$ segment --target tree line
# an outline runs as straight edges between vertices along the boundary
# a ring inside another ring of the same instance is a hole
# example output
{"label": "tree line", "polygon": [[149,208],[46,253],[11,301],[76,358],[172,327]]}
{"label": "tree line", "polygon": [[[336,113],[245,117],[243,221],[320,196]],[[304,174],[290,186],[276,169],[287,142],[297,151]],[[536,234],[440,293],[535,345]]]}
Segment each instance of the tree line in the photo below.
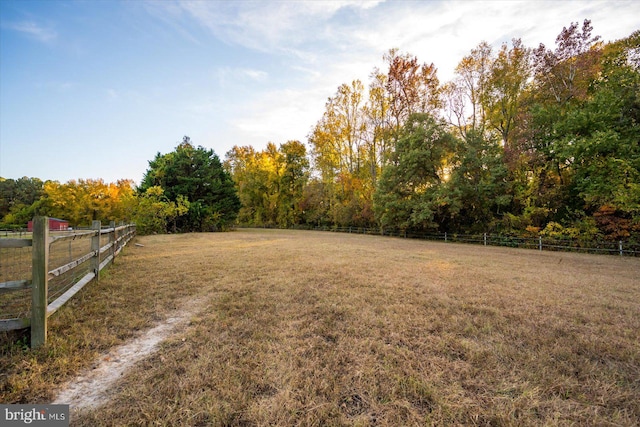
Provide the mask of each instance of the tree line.
{"label": "tree line", "polygon": [[384,55],[384,69],[373,68],[367,86],[358,79],[341,85],[327,101],[323,115],[312,128],[305,143],[294,140],[278,145],[270,143],[261,151],[249,146],[233,146],[222,163],[212,150],[194,146],[186,136],[171,154],[157,153],[138,188],[129,180],[107,185],[100,180],[77,180],[63,184],[31,178],[0,180],[0,216],[4,225],[23,224],[35,214],[63,217],[73,224],[89,223],[91,219],[134,219],[142,232],[222,230],[236,223],[258,226],[337,226],[380,227],[393,230],[466,233],[495,232],[502,234],[621,239],[640,234],[640,30],[621,40],[605,43],[594,34],[590,20],[563,28],[551,49],[543,45],[529,48],[517,38],[495,49],[483,41],[459,61],[452,81],[440,83],[434,63],[421,63],[416,56],[393,49]]}
{"label": "tree line", "polygon": [[158,153],[150,162],[140,186],[135,186],[132,180],[120,180],[115,183],[105,183],[102,179],[72,180],[62,184],[56,181],[42,182],[39,178],[0,179],[0,228],[23,228],[34,215],[42,215],[67,219],[71,227],[88,226],[94,219],[104,222],[117,221],[135,222],[139,234],[224,230],[235,222],[240,205],[233,181],[214,152],[201,146],[195,147],[187,135],[173,152],[165,154]]}
{"label": "tree line", "polygon": [[594,34],[590,20],[563,27],[552,49],[542,45],[528,49],[518,38],[495,49],[483,41],[458,63],[452,81],[440,83],[434,64],[420,62],[417,57],[391,49],[384,57],[385,69],[373,68],[367,87],[359,79],[341,85],[327,101],[324,113],[308,135],[308,153],[299,141],[291,141],[278,147],[271,143],[262,151],[236,146],[226,156],[226,167],[234,178],[242,204],[239,217],[242,222],[254,225],[285,226],[293,225],[382,227],[387,229],[440,232],[497,232],[507,234],[626,238],[640,231],[640,30],[621,40],[605,43]]}

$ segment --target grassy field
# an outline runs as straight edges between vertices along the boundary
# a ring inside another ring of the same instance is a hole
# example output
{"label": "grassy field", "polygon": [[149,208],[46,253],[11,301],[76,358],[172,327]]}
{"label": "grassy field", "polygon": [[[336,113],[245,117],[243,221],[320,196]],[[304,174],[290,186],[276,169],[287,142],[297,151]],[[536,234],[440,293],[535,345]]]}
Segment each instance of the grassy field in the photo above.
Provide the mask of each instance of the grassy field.
{"label": "grassy field", "polygon": [[137,238],[145,247],[130,246],[99,282],[88,286],[50,320],[49,344],[36,352],[5,344],[0,355],[0,402],[49,402],[60,384],[96,362],[104,351],[155,325],[192,301],[206,308],[193,313],[189,324],[162,343],[158,351],[138,364],[110,391],[111,401],[102,407],[74,414],[71,425],[187,425],[191,426],[328,425],[392,426],[407,425],[637,425],[640,419],[640,259],[476,246],[383,237],[306,231],[241,230],[228,233],[171,235]]}

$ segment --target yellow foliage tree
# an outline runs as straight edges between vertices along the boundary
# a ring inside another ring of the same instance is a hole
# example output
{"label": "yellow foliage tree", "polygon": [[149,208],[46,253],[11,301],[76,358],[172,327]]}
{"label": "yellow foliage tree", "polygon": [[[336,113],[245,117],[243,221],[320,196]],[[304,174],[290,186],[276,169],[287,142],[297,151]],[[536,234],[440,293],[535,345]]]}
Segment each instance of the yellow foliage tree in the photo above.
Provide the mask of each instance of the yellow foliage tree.
{"label": "yellow foliage tree", "polygon": [[44,202],[42,208],[44,214],[68,220],[71,226],[90,225],[93,220],[99,220],[106,223],[112,221],[126,221],[131,219],[128,205],[134,197],[134,193],[131,180],[119,180],[115,183],[106,183],[101,179],[81,179],[77,180],[71,180],[63,184],[56,181],[47,181],[44,185]]}

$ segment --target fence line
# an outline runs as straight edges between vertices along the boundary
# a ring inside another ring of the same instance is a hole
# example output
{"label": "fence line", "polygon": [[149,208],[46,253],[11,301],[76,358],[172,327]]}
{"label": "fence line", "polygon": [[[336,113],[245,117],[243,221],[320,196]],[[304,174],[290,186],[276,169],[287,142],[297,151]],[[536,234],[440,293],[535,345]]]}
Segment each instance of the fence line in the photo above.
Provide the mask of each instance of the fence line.
{"label": "fence line", "polygon": [[578,239],[563,239],[539,236],[528,238],[486,233],[472,235],[453,233],[437,233],[415,232],[403,230],[388,230],[378,228],[314,226],[316,227],[293,227],[298,229],[375,235],[406,238],[450,242],[474,244],[486,246],[504,246],[508,247],[555,251],[578,252],[640,257],[640,242],[619,240],[615,241]]}
{"label": "fence line", "polygon": [[[133,224],[116,226],[113,221],[108,228],[102,228],[100,221],[94,221],[90,230],[67,232],[62,234],[50,235],[48,217],[35,217],[33,223],[34,227],[32,239],[0,239],[0,249],[14,249],[31,247],[31,279],[7,280],[5,275],[0,275],[6,281],[0,282],[0,295],[19,290],[31,290],[31,316],[19,316],[8,319],[0,319],[0,332],[31,327],[31,347],[35,348],[45,343],[47,336],[47,318],[53,314],[82,288],[94,279],[99,280],[99,272],[112,262],[122,249],[136,235],[136,228]],[[62,241],[68,244],[68,257],[59,250],[52,256],[51,247],[62,247]],[[85,239],[90,239],[90,249],[83,248],[79,242]],[[2,302],[12,303],[11,295]],[[24,256],[19,262],[30,262]],[[49,269],[50,262],[55,263],[55,268]],[[0,262],[0,270],[7,267]],[[102,244],[103,237],[108,241]]]}

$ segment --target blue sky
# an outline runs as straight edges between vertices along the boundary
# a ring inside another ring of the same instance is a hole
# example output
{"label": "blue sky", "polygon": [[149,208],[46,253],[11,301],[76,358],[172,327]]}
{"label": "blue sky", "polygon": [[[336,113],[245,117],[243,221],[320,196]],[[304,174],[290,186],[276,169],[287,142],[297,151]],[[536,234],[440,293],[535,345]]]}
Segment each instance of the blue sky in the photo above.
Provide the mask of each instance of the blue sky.
{"label": "blue sky", "polygon": [[0,0],[0,176],[7,178],[32,177],[62,181],[83,178],[102,178],[109,183],[124,178],[139,182],[156,152],[170,153],[186,134],[194,144],[213,149],[222,160],[233,145],[251,145],[260,150],[270,141],[279,144],[296,138],[304,143],[312,126],[321,118],[325,102],[341,84],[360,78],[366,86],[373,67],[383,67],[382,57],[391,47],[415,55],[422,62],[434,62],[442,82],[449,80],[457,63],[483,40],[495,46],[519,36],[531,48],[543,43],[551,48],[562,27],[591,18],[595,33],[607,41],[623,38],[640,28],[640,2],[626,1],[492,1],[210,1],[114,1],[108,0],[62,1]]}

